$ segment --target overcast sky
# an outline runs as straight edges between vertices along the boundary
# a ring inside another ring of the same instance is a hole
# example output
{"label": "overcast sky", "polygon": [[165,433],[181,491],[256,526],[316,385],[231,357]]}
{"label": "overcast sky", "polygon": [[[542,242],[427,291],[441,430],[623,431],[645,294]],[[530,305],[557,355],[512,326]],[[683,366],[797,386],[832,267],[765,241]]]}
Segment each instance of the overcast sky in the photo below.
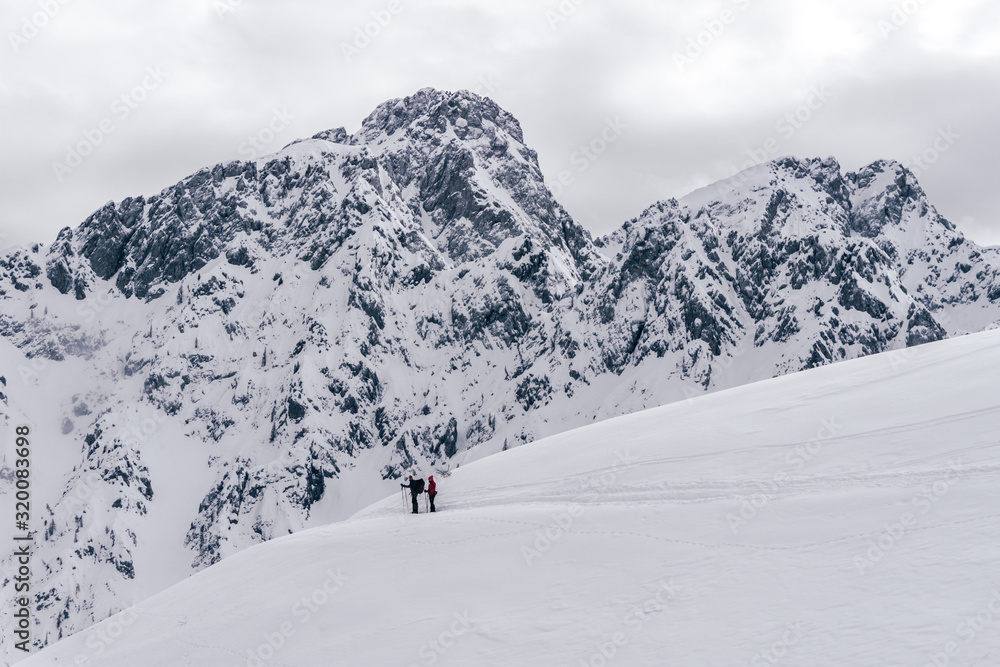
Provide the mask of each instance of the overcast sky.
{"label": "overcast sky", "polygon": [[[1000,244],[1000,188],[995,184],[1000,147],[1000,2],[993,0],[734,0],[673,2],[660,0],[356,0],[350,3],[295,0],[3,0],[0,53],[0,242],[51,241],[61,227],[76,225],[107,201],[156,192],[204,166],[250,155],[249,136],[269,141],[266,152],[324,129],[343,126],[352,132],[378,103],[428,87],[485,93],[518,117],[550,183],[565,171],[573,178],[558,198],[579,221],[597,234],[608,232],[653,203],[730,176],[748,160],[785,155],[835,157],[850,171],[883,157],[911,163],[936,207],[980,244]],[[594,160],[574,153],[600,136],[610,122],[614,141]]]}

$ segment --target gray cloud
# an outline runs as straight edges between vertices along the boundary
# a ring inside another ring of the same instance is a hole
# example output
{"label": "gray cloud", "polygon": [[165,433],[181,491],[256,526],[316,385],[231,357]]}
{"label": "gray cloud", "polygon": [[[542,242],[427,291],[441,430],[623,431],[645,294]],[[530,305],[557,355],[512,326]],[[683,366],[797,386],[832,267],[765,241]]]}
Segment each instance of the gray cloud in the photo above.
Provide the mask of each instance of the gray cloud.
{"label": "gray cloud", "polygon": [[[989,0],[925,1],[889,35],[894,3],[848,0],[841,2],[722,0],[707,3],[585,0],[401,1],[394,15],[387,0],[342,3],[248,0],[180,0],[166,4],[104,0],[68,1],[31,38],[23,38],[26,23],[40,10],[38,0],[12,0],[4,20],[0,48],[0,134],[0,231],[17,241],[51,240],[60,227],[76,224],[108,200],[156,192],[201,167],[246,156],[246,141],[268,127],[276,112],[289,120],[265,148],[272,151],[295,139],[341,124],[353,130],[378,103],[428,86],[484,92],[521,119],[528,142],[537,149],[549,182],[568,170],[574,179],[559,196],[569,211],[596,234],[606,233],[654,202],[723,178],[775,139],[778,155],[835,156],[850,170],[882,157],[906,161],[932,146],[938,129],[950,127],[961,137],[919,176],[938,208],[980,243],[1000,243],[1000,196],[990,184],[1000,141],[994,127],[1000,104],[1000,7]],[[789,136],[775,125],[805,102],[814,86],[827,86],[831,97]],[[66,161],[68,148],[94,137],[104,120],[114,129],[61,181],[52,164]],[[596,160],[582,162],[576,152],[615,120],[626,128]],[[161,83],[140,92],[149,66],[170,73]],[[677,58],[699,36],[706,47],[681,68]],[[365,27],[376,36],[352,43]],[[23,37],[15,54],[10,34]]]}

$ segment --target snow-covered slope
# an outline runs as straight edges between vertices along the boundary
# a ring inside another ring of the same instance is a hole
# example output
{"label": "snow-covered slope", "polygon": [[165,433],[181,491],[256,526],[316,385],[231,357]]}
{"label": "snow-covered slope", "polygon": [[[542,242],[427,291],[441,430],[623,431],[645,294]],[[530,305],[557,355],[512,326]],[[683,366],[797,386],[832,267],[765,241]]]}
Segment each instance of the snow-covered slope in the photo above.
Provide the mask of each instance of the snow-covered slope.
{"label": "snow-covered slope", "polygon": [[[379,106],[355,134],[333,129],[255,161],[227,163],[204,169],[157,195],[110,203],[48,246],[21,247],[0,256],[0,410],[5,424],[30,423],[52,456],[36,468],[36,640],[43,645],[91,624],[251,545],[343,518],[387,494],[409,468],[448,471],[484,456],[597,421],[786,373],[980,330],[1000,320],[1000,250],[976,248],[933,209],[912,174],[896,163],[880,162],[848,175],[832,160],[779,160],[677,201],[659,202],[606,239],[593,240],[554,200],[515,117],[477,95],[426,90]],[[2,561],[4,592],[11,585],[9,558]],[[7,458],[0,460],[0,479],[10,476]]]}
{"label": "snow-covered slope", "polygon": [[439,514],[408,515],[399,496],[386,499],[348,520],[252,547],[117,616],[19,663],[27,667],[73,664],[82,657],[102,666],[215,665],[517,665],[800,665],[821,666],[994,665],[1000,661],[1000,513],[996,506],[1000,476],[1000,398],[995,379],[1000,363],[1000,332],[988,332],[796,374],[596,424],[479,461],[440,480]]}

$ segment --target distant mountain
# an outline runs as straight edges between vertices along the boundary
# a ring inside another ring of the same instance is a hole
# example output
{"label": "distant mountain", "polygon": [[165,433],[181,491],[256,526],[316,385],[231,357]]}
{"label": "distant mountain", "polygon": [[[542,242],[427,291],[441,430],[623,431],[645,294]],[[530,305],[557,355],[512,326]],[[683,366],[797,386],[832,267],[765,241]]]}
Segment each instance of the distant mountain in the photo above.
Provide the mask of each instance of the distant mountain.
{"label": "distant mountain", "polygon": [[346,516],[387,494],[407,470],[441,470],[586,423],[769,377],[991,327],[1000,319],[1000,250],[977,248],[934,210],[912,174],[896,163],[880,162],[846,175],[834,160],[778,160],[678,200],[659,202],[609,236],[595,240],[554,200],[515,117],[475,94],[424,91],[380,105],[353,136],[339,128],[293,144],[270,157],[206,168],[155,196],[110,203],[50,245],[13,249],[0,257],[0,357],[5,420],[34,425],[59,455],[46,462],[36,515],[39,639],[45,644],[91,624],[249,545]]}

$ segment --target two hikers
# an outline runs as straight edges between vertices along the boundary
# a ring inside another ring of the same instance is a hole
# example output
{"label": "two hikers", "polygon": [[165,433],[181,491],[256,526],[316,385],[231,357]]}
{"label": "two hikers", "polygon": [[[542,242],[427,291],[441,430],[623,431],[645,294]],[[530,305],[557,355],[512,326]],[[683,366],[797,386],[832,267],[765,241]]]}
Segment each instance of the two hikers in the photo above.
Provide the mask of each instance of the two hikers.
{"label": "two hikers", "polygon": [[[418,499],[419,495],[425,492],[425,484],[423,479],[415,479],[410,475],[406,484],[401,484],[401,488],[407,488],[410,490],[412,505],[412,514],[418,514]],[[430,476],[426,492],[429,496],[431,512],[436,512],[434,501],[437,494],[436,489],[436,484],[433,476]]]}

